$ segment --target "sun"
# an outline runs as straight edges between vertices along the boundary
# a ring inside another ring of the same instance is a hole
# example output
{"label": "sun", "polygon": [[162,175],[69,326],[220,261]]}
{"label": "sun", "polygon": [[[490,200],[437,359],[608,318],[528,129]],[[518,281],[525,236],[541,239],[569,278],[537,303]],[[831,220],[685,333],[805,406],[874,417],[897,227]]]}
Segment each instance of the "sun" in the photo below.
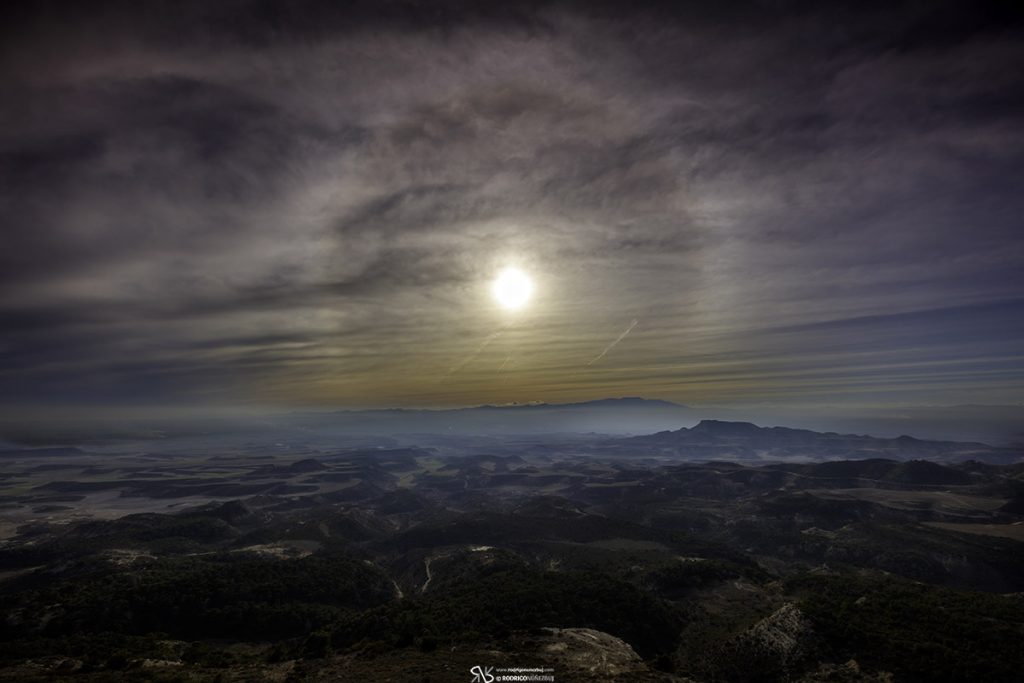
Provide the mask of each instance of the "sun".
{"label": "sun", "polygon": [[501,306],[508,310],[517,310],[522,308],[529,300],[533,294],[534,286],[529,276],[517,268],[509,267],[501,271],[493,283],[492,288],[493,295]]}

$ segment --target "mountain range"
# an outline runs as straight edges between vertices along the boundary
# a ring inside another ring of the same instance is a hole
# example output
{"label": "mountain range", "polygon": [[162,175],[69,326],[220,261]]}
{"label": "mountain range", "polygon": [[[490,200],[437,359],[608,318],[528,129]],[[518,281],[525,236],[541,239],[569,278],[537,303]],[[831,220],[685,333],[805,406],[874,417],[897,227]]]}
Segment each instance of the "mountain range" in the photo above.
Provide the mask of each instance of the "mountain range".
{"label": "mountain range", "polygon": [[1009,463],[1021,460],[1024,450],[1014,447],[1001,448],[974,442],[924,440],[905,435],[894,438],[881,438],[867,435],[845,434],[779,427],[761,427],[752,423],[702,419],[695,427],[664,431],[649,435],[609,440],[604,446],[605,451],[625,455],[665,456],[689,460],[794,461],[856,460],[882,458],[901,461],[926,459],[938,462],[957,462],[969,460]]}

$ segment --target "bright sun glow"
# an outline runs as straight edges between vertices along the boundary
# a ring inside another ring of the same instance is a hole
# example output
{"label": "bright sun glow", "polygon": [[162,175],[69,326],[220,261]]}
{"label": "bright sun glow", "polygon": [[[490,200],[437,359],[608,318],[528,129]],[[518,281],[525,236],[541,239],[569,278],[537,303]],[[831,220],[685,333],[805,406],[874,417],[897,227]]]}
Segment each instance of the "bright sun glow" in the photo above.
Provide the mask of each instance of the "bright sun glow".
{"label": "bright sun glow", "polygon": [[522,308],[529,300],[533,292],[533,282],[525,273],[518,269],[510,267],[503,270],[494,281],[492,290],[495,297],[502,307],[509,310],[516,310]]}

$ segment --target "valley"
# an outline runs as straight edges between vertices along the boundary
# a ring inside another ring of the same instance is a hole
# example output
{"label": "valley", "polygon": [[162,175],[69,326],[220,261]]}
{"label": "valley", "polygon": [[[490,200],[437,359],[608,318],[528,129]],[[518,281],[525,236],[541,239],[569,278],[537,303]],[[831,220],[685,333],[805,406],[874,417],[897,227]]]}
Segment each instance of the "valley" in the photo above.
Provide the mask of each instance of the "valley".
{"label": "valley", "polygon": [[[331,680],[343,671],[365,680],[401,680],[413,661],[423,680],[448,680],[483,659],[495,666],[551,666],[560,680],[960,680],[965,671],[998,677],[1020,666],[1019,656],[996,645],[1024,634],[1024,464],[983,463],[880,458],[786,462],[689,458],[657,448],[623,452],[621,438],[491,438],[484,449],[473,439],[417,437],[375,448],[295,435],[274,445],[150,443],[148,450],[9,450],[2,457],[4,539],[0,551],[0,597],[4,611],[0,680]],[[894,653],[886,638],[898,638],[906,651]],[[956,634],[974,633],[970,650]]]}

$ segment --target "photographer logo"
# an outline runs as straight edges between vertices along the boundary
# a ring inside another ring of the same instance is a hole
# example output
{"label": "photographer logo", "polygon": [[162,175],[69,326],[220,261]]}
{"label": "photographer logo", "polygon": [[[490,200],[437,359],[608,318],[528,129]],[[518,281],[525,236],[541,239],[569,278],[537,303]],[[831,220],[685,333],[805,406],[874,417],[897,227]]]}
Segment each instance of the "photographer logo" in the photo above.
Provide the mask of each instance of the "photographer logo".
{"label": "photographer logo", "polygon": [[478,665],[471,667],[470,672],[473,676],[472,683],[493,683],[495,679],[494,675],[492,675],[493,667],[488,667],[484,668]]}

